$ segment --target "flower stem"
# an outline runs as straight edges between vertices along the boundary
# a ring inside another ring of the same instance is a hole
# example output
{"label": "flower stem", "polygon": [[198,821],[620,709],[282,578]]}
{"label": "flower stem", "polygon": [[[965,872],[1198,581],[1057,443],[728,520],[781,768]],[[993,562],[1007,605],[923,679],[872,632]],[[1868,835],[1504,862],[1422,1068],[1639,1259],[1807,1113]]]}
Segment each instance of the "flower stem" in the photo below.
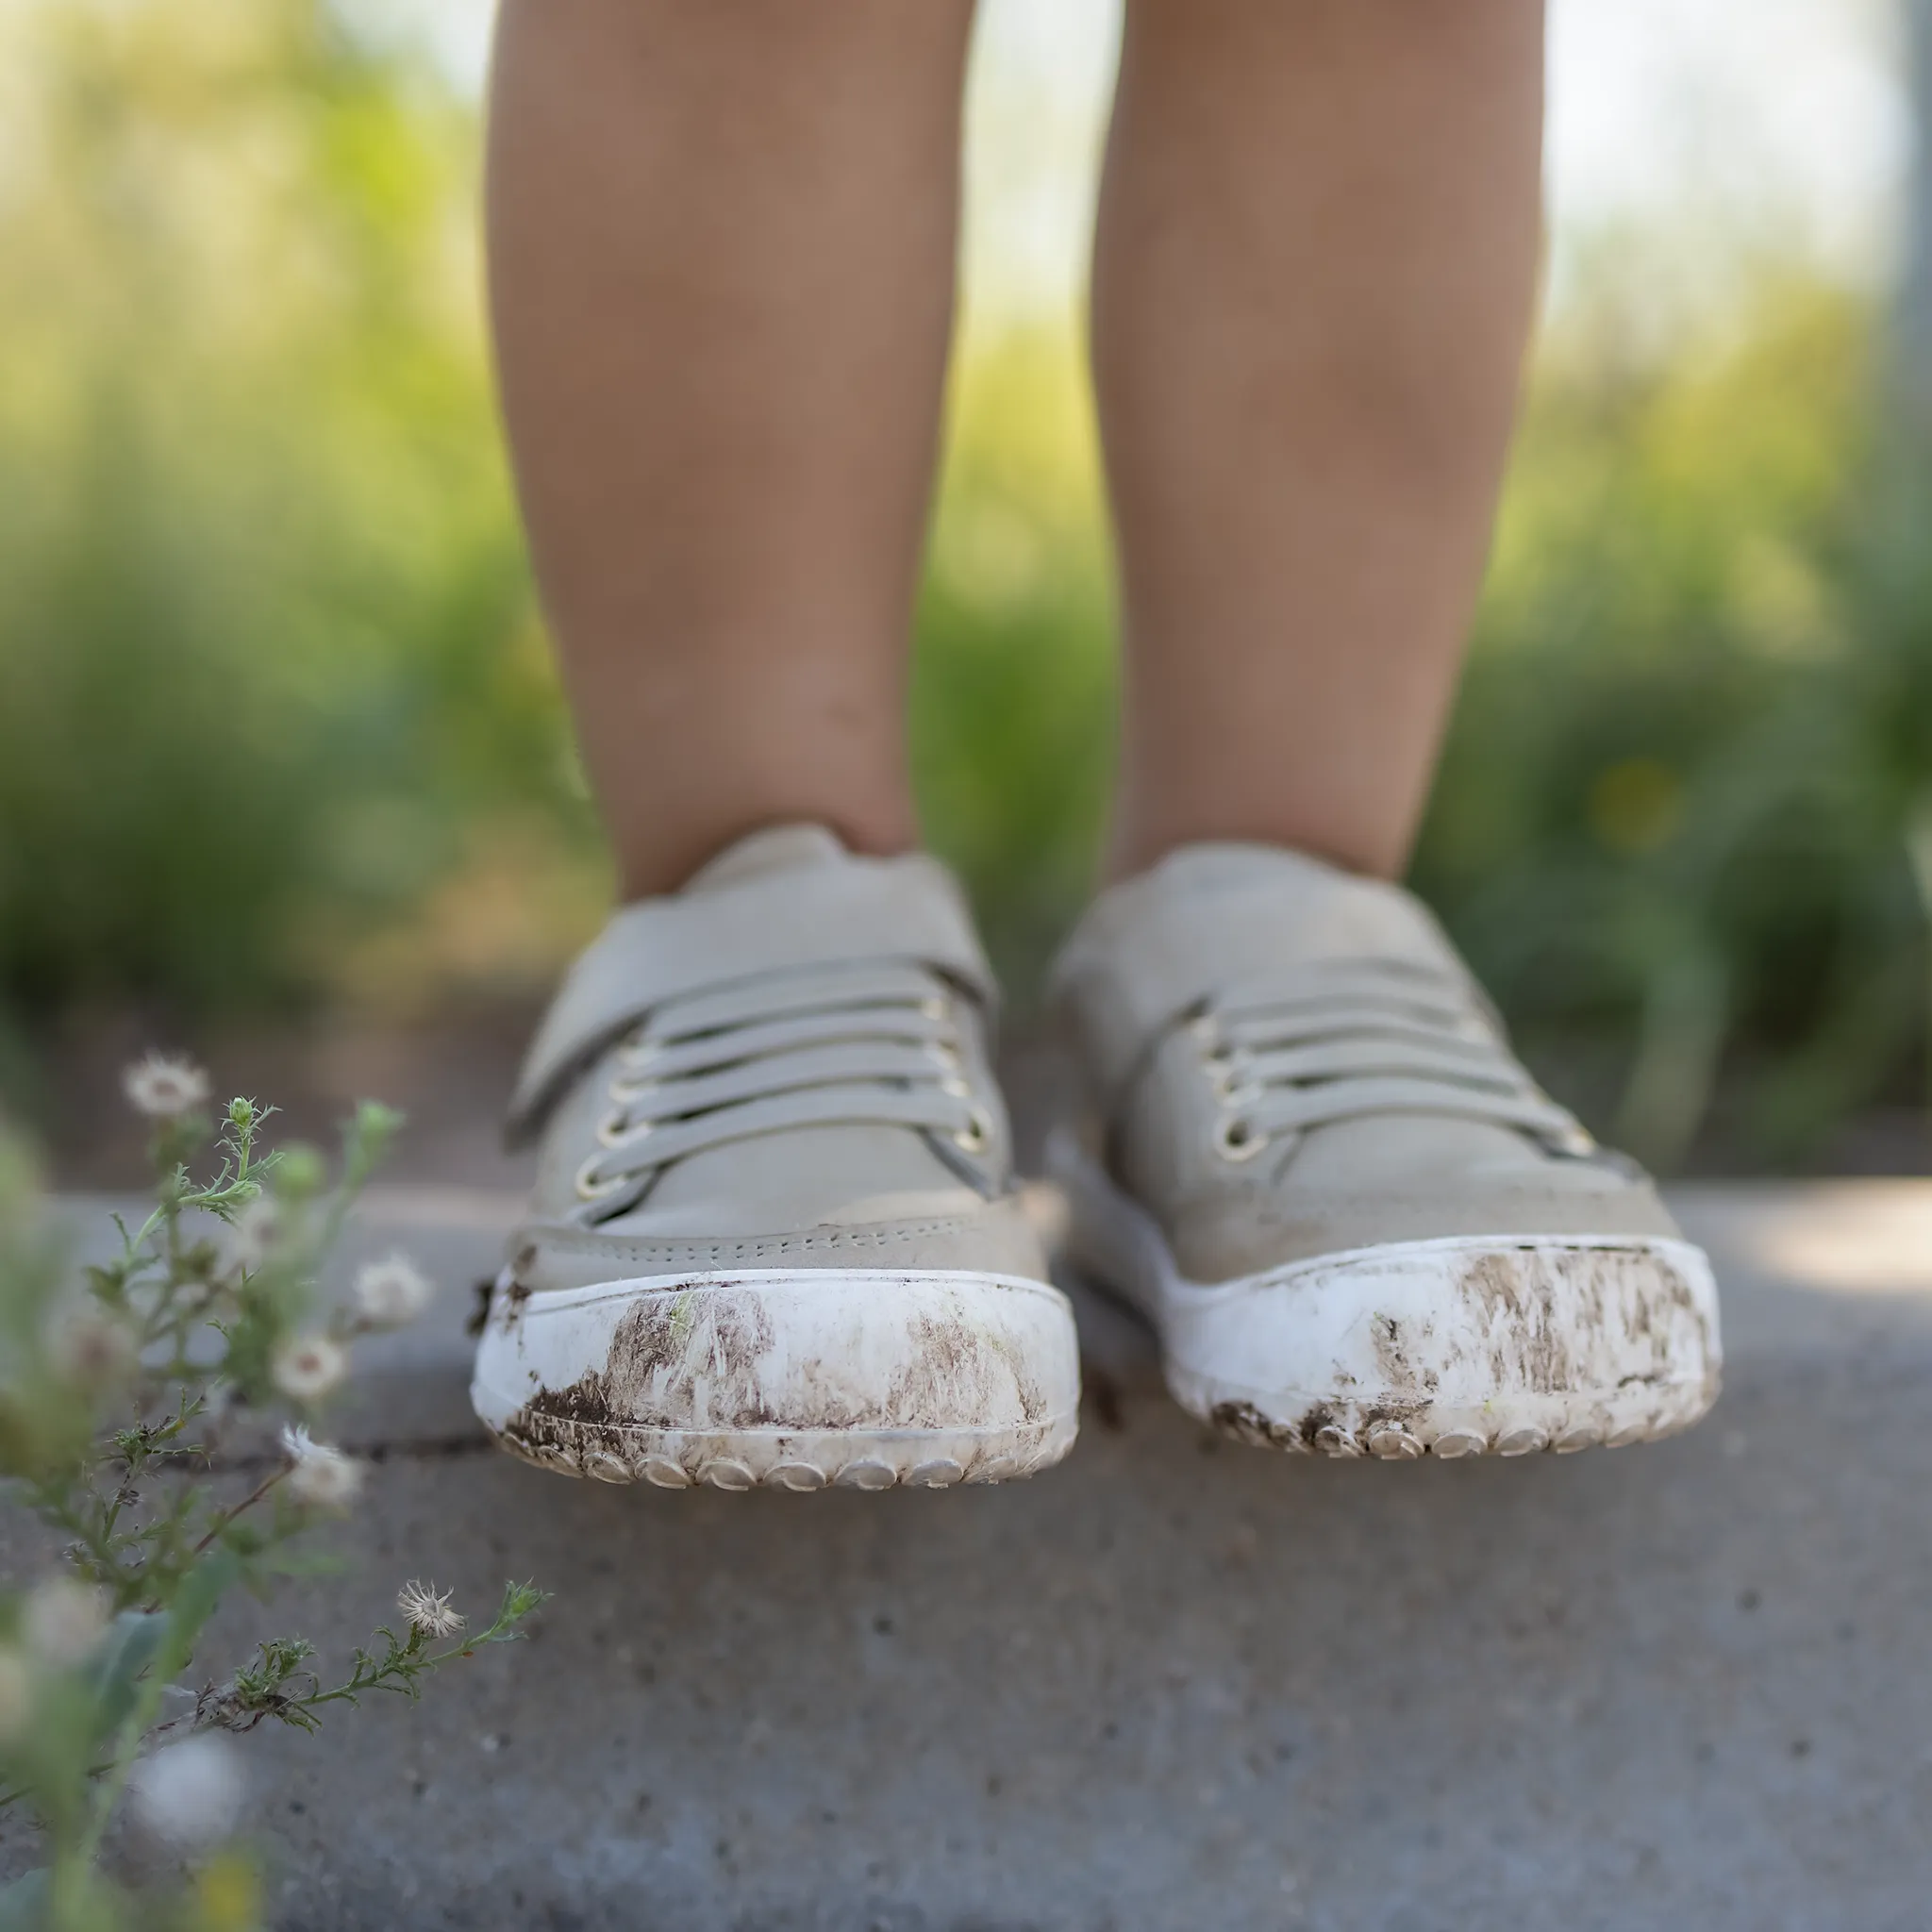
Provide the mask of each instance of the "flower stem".
{"label": "flower stem", "polygon": [[193,1553],[197,1557],[205,1553],[237,1518],[258,1502],[290,1473],[286,1466],[273,1472],[245,1498],[215,1520],[212,1525],[194,1546]]}

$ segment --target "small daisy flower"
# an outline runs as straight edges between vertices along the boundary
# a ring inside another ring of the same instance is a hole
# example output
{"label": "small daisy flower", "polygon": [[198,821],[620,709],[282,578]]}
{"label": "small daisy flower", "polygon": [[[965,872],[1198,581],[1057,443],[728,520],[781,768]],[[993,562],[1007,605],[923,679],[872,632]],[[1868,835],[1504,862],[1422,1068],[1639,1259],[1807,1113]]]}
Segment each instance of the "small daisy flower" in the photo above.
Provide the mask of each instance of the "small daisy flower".
{"label": "small daisy flower", "polygon": [[404,1326],[417,1319],[428,1306],[434,1291],[432,1285],[407,1256],[397,1253],[364,1266],[356,1276],[354,1291],[358,1307],[364,1320],[375,1327],[390,1328]]}
{"label": "small daisy flower", "polygon": [[44,1578],[30,1591],[22,1612],[21,1632],[27,1652],[39,1664],[55,1669],[67,1669],[82,1663],[93,1652],[108,1628],[108,1605],[104,1591],[68,1576],[56,1574]]}
{"label": "small daisy flower", "polygon": [[175,1118],[207,1102],[210,1090],[207,1074],[188,1058],[153,1053],[125,1070],[123,1077],[124,1090],[132,1106],[142,1114],[157,1120]]}
{"label": "small daisy flower", "polygon": [[437,1639],[454,1634],[464,1627],[466,1620],[452,1608],[450,1591],[438,1592],[433,1585],[412,1580],[404,1586],[397,1598],[397,1606],[414,1628],[425,1637]]}
{"label": "small daisy flower", "polygon": [[312,1334],[293,1338],[277,1352],[272,1366],[273,1380],[279,1391],[291,1400],[307,1405],[320,1402],[341,1383],[349,1368],[348,1354],[341,1345],[326,1336]]}
{"label": "small daisy flower", "polygon": [[88,1390],[107,1389],[125,1379],[138,1364],[135,1341],[127,1326],[91,1303],[68,1302],[57,1307],[48,1322],[45,1338],[49,1364],[59,1380]]}
{"label": "small daisy flower", "polygon": [[33,1705],[33,1677],[28,1663],[16,1648],[0,1645],[0,1746],[15,1740],[25,1731]]}
{"label": "small daisy flower", "polygon": [[335,1446],[314,1442],[306,1427],[284,1427],[281,1441],[292,1462],[285,1486],[298,1502],[320,1508],[345,1509],[358,1496],[363,1477],[363,1465]]}
{"label": "small daisy flower", "polygon": [[184,1850],[212,1845],[232,1835],[246,1793],[238,1754],[224,1740],[203,1732],[156,1753],[136,1765],[127,1782],[131,1807],[137,1822],[154,1836]]}

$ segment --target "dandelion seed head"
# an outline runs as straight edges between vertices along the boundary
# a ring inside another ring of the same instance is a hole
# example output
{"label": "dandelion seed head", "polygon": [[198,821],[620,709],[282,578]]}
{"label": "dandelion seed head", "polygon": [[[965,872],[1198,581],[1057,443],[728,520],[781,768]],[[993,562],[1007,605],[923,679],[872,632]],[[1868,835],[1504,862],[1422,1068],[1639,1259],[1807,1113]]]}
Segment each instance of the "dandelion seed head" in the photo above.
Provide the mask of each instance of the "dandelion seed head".
{"label": "dandelion seed head", "polygon": [[129,1803],[136,1821],[153,1836],[183,1849],[210,1846],[232,1834],[246,1792],[239,1754],[222,1739],[205,1732],[160,1750],[135,1766],[128,1781]]}
{"label": "dandelion seed head", "polygon": [[151,1052],[142,1060],[125,1068],[123,1077],[124,1090],[131,1105],[142,1115],[158,1120],[173,1119],[207,1102],[210,1090],[207,1073],[186,1058]]}
{"label": "dandelion seed head", "polygon": [[84,1661],[93,1651],[108,1628],[108,1601],[104,1591],[71,1576],[57,1574],[42,1578],[28,1594],[22,1612],[21,1634],[28,1654],[43,1667],[68,1669]]}
{"label": "dandelion seed head", "polygon": [[404,1586],[397,1598],[397,1607],[416,1630],[432,1640],[451,1635],[465,1627],[466,1620],[452,1608],[450,1591],[438,1592],[433,1583],[425,1584],[413,1579]]}
{"label": "dandelion seed head", "polygon": [[399,1327],[416,1320],[426,1309],[434,1291],[431,1284],[408,1257],[396,1252],[384,1258],[365,1265],[357,1274],[354,1291],[358,1307],[365,1320],[378,1327]]}
{"label": "dandelion seed head", "polygon": [[289,1399],[308,1405],[321,1401],[341,1382],[349,1367],[347,1352],[341,1345],[326,1336],[312,1334],[292,1338],[277,1351],[271,1370],[275,1387]]}
{"label": "dandelion seed head", "polygon": [[[284,1430],[284,1441],[294,1460],[285,1480],[288,1491],[299,1502],[318,1508],[345,1509],[358,1495],[363,1476],[363,1464],[336,1447],[314,1442],[305,1430]],[[291,1439],[299,1438],[299,1449]]]}

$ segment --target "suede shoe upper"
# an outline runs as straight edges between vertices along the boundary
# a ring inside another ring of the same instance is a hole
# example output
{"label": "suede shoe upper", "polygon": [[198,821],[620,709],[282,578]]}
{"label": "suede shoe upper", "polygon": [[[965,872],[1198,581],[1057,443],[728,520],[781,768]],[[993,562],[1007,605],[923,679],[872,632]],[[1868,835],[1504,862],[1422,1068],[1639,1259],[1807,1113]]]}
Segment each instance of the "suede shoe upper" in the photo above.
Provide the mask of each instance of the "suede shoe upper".
{"label": "suede shoe upper", "polygon": [[987,1061],[993,988],[960,892],[945,869],[924,855],[874,860],[851,855],[827,829],[801,824],[759,832],[731,847],[680,891],[622,908],[571,973],[533,1042],[511,1110],[512,1134],[542,1140],[530,1219],[512,1242],[512,1271],[524,1289],[544,1290],[685,1270],[730,1268],[972,1269],[1043,1279],[1045,1263],[1013,1191],[1007,1120]]}
{"label": "suede shoe upper", "polygon": [[1572,1116],[1545,1096],[1510,1053],[1499,1020],[1434,919],[1409,892],[1276,847],[1230,843],[1189,846],[1100,896],[1068,942],[1056,968],[1053,990],[1084,1077],[1093,1146],[1119,1183],[1158,1222],[1183,1273],[1196,1281],[1224,1281],[1312,1256],[1389,1242],[1466,1235],[1674,1235],[1676,1231],[1650,1184],[1625,1158],[1601,1150]]}

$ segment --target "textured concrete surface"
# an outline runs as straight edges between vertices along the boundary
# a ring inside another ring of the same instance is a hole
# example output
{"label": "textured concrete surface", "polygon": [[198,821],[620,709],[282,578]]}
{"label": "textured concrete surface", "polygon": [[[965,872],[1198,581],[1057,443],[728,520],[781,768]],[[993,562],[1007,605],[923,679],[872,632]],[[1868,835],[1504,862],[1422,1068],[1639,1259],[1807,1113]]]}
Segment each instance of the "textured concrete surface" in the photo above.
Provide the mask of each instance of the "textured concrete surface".
{"label": "textured concrete surface", "polygon": [[[1505,1463],[1393,1466],[1280,1458],[1208,1440],[1160,1396],[1143,1339],[1122,1318],[1083,1300],[1091,1393],[1083,1441],[1063,1470],[1008,1490],[794,1496],[615,1491],[529,1471],[476,1443],[461,1402],[466,1285],[487,1270],[508,1204],[493,1195],[379,1195],[358,1238],[369,1249],[408,1244],[452,1285],[430,1325],[367,1359],[351,1437],[383,1458],[306,1632],[338,1654],[383,1615],[403,1577],[431,1575],[480,1611],[510,1574],[555,1591],[536,1637],[433,1685],[424,1706],[349,1712],[316,1739],[263,1734],[247,1740],[282,1925],[295,1932],[521,1927],[758,1932],[1442,1928],[1922,1928],[1932,1922],[1932,1186],[1863,1182],[1788,1191],[1690,1190],[1678,1206],[1720,1260],[1731,1348],[1726,1399],[1702,1431],[1669,1445]],[[291,1620],[248,1607],[221,1632],[231,1642]]]}

